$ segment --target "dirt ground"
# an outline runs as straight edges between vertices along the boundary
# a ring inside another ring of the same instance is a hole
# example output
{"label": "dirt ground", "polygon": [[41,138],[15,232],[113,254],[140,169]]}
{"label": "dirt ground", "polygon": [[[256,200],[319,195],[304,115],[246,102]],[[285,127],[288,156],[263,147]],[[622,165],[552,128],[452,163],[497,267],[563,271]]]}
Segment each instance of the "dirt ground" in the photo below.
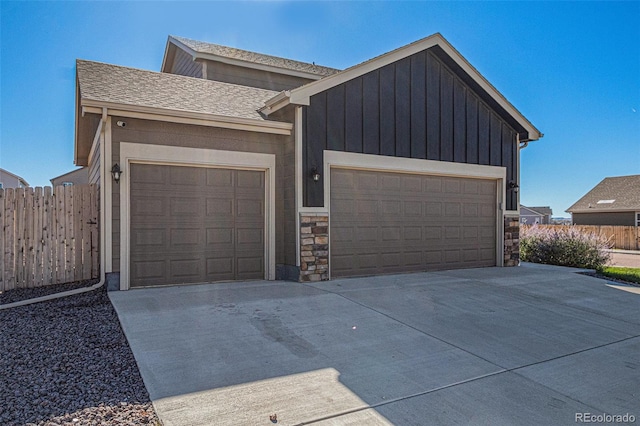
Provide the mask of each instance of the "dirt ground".
{"label": "dirt ground", "polygon": [[615,252],[615,251],[611,253],[611,260],[609,264],[610,266],[614,266],[631,267],[640,268],[640,251],[630,252]]}

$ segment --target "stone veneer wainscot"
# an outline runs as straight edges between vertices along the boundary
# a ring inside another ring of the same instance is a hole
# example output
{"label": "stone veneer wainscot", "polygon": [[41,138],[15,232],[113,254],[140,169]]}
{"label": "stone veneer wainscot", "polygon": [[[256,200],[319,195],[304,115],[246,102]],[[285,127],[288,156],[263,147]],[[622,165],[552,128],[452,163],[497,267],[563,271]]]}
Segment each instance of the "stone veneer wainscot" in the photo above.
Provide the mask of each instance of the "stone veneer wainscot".
{"label": "stone veneer wainscot", "polygon": [[300,271],[299,282],[312,281],[324,281],[329,279],[328,268],[329,259],[328,252],[329,237],[328,232],[328,214],[301,214],[300,219]]}
{"label": "stone veneer wainscot", "polygon": [[504,217],[504,266],[518,266],[520,261],[519,256],[519,217]]}

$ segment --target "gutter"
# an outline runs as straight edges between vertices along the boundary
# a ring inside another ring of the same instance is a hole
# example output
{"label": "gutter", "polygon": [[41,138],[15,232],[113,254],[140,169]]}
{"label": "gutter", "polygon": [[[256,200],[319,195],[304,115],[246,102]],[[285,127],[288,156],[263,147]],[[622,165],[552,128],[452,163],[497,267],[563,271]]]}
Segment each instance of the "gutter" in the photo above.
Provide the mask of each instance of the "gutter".
{"label": "gutter", "polygon": [[[55,293],[48,295],[19,301],[7,304],[0,305],[0,311],[3,310],[52,300],[93,291],[101,287],[105,284],[106,280],[104,256],[105,250],[101,246],[100,255],[100,278],[99,282],[89,287],[84,287],[76,289]],[[104,166],[105,158],[105,141],[103,140],[101,144],[101,165],[100,182],[101,186],[100,205],[101,216],[104,213],[104,194],[105,170]],[[103,107],[102,114],[102,118],[100,122],[96,133],[102,133],[107,121],[107,109]],[[104,235],[104,220],[100,220],[101,231],[101,235]],[[104,244],[104,238],[101,238],[101,245]]]}

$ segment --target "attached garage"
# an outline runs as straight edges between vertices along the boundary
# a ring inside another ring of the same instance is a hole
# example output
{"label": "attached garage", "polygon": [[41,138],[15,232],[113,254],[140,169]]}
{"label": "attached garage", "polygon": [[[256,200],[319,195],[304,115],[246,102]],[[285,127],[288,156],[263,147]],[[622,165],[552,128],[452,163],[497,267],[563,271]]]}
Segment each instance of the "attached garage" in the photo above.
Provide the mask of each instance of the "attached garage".
{"label": "attached garage", "polygon": [[331,207],[330,216],[331,258],[330,262],[333,277],[353,276],[443,269],[496,266],[497,182],[492,180],[334,168],[331,172]]}
{"label": "attached garage", "polygon": [[130,286],[195,283],[231,280],[264,279],[265,183],[264,172],[248,170],[143,164],[131,164],[130,191],[131,196],[130,225],[130,260],[131,266]]}
{"label": "attached garage", "polygon": [[121,237],[120,276],[121,288],[260,279],[275,279],[275,194],[273,190],[275,182],[275,156],[270,154],[249,153],[128,143],[120,143],[120,158],[124,167],[120,183],[120,233]]}

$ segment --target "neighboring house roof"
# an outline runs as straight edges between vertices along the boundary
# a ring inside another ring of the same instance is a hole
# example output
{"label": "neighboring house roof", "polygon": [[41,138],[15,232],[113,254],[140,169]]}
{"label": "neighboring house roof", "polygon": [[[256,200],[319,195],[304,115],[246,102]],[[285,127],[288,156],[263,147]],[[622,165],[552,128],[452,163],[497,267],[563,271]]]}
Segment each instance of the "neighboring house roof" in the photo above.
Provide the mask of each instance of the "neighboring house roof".
{"label": "neighboring house roof", "polygon": [[[278,72],[316,79],[328,76],[339,72],[340,70],[332,68],[299,61],[263,54],[221,45],[204,42],[176,36],[169,36],[167,46],[171,43],[182,48],[192,55],[194,59],[199,58],[208,59],[227,63],[240,65],[244,67],[250,67],[263,69],[268,71],[271,69]],[[162,68],[163,70],[167,59],[166,51]]]}
{"label": "neighboring house roof", "polygon": [[270,100],[262,110],[265,114],[269,114],[285,106],[290,103],[300,105],[309,105],[311,96],[336,86],[345,82],[422,51],[430,49],[446,58],[452,67],[457,68],[469,78],[469,83],[476,88],[480,94],[485,93],[487,99],[493,103],[494,109],[504,111],[505,115],[511,117],[511,121],[520,135],[520,142],[537,140],[544,135],[537,129],[490,83],[440,34],[436,33],[430,36],[381,55],[340,72],[289,91],[282,92],[277,96]]}
{"label": "neighboring house roof", "polygon": [[263,89],[151,71],[137,69],[97,62],[77,60],[77,73],[81,106],[141,107],[174,112],[189,112],[264,121],[264,117],[257,111],[269,99],[275,96],[277,92]]}
{"label": "neighboring house roof", "polygon": [[629,175],[631,176],[608,177],[603,180],[565,211],[572,213],[605,212],[608,211],[640,211],[640,175]]}
{"label": "neighboring house roof", "polygon": [[18,180],[24,187],[28,187],[29,185],[27,181],[23,178],[15,174],[10,172],[5,169],[0,168],[0,183],[2,180],[2,176],[4,175],[8,175]]}
{"label": "neighboring house roof", "polygon": [[547,206],[543,206],[545,207],[525,207],[528,209],[535,212],[545,216],[550,216],[553,214],[551,208]]}

